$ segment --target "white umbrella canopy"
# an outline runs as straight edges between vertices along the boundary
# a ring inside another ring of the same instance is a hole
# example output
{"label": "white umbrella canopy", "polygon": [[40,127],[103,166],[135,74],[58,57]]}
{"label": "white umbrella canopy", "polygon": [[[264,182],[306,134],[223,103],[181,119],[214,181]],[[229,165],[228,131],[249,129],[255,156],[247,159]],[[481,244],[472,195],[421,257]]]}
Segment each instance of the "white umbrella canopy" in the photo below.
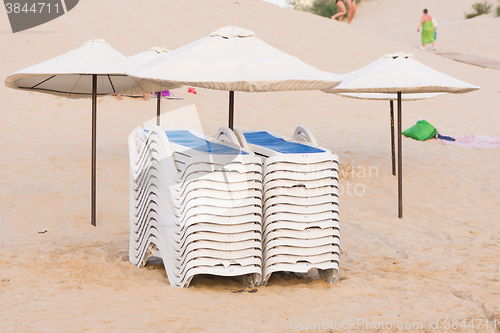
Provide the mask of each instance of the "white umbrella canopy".
{"label": "white umbrella canopy", "polygon": [[[157,91],[159,85],[139,79],[127,76],[123,70],[139,65],[114,49],[102,39],[88,41],[79,48],[54,58],[19,71],[8,76],[5,81],[6,86],[15,89],[40,92],[74,99],[81,98],[92,98],[92,152],[91,181],[91,224],[96,226],[96,150],[97,96],[119,93],[141,93]],[[169,89],[170,85],[166,85],[164,89]]]}
{"label": "white umbrella canopy", "polygon": [[203,88],[229,91],[229,127],[233,129],[234,107],[234,91],[260,92],[314,90],[331,89],[340,83],[340,76],[319,70],[267,44],[256,37],[254,32],[240,28],[231,26],[222,28],[199,40],[167,53],[141,66],[125,71],[130,75],[157,83],[166,82]]}
{"label": "white umbrella canopy", "polygon": [[334,93],[391,93],[395,94],[399,92],[403,94],[426,93],[464,93],[479,89],[479,87],[472,85],[435,70],[425,65],[414,59],[412,54],[406,54],[399,52],[394,54],[387,54],[379,59],[360,69],[347,74],[343,76],[343,82],[331,90],[325,90],[325,92]]}
{"label": "white umbrella canopy", "polygon": [[150,92],[154,90],[153,83],[125,75],[123,70],[139,65],[113,48],[103,40],[92,40],[87,42],[81,47],[54,58],[19,71],[8,76],[5,81],[6,86],[16,89],[36,91],[74,99],[92,97],[92,75],[97,75],[97,96],[119,93],[126,91],[137,93]]}
{"label": "white umbrella canopy", "polygon": [[[335,93],[342,97],[367,100],[387,100],[392,101],[398,99],[397,93],[390,94],[382,93]],[[446,93],[408,93],[402,95],[402,100],[407,101],[414,101],[432,98],[445,94]],[[332,93],[334,92],[328,91],[324,91],[328,93]]]}
{"label": "white umbrella canopy", "polygon": [[267,44],[255,36],[254,32],[236,27],[224,27],[201,39],[170,52],[163,54],[158,58],[141,66],[125,71],[130,75],[154,81],[169,81],[184,85],[210,89],[233,91],[260,92],[331,89],[340,83],[340,77],[336,78],[330,74],[317,69]]}
{"label": "white umbrella canopy", "polygon": [[[402,99],[415,100],[417,95],[421,94],[426,97],[435,97],[435,93],[466,93],[480,88],[437,71],[413,59],[413,55],[400,52],[393,54],[387,54],[381,58],[360,69],[342,76],[342,83],[332,89],[322,90],[328,93],[334,93],[348,97],[368,99],[391,99],[391,127],[394,128],[392,104],[392,100],[396,99],[398,104],[398,217],[402,218],[403,214],[402,201],[402,140],[401,136],[402,112]],[[394,150],[394,134],[392,134],[393,164],[393,175],[395,171]]]}
{"label": "white umbrella canopy", "polygon": [[155,46],[150,49],[150,50],[128,57],[128,59],[140,64],[143,64],[147,62],[155,59],[164,53],[170,52],[169,50],[163,47],[159,47]]}
{"label": "white umbrella canopy", "polygon": [[[133,61],[139,64],[143,64],[155,59],[165,53],[170,52],[167,48],[154,46],[150,50],[128,57],[128,59]],[[161,106],[161,95],[159,92],[157,95],[157,125],[160,126]],[[168,90],[178,88],[179,88],[183,85],[173,85],[167,84],[171,88],[163,90]],[[161,82],[157,83],[157,87],[161,87]]]}

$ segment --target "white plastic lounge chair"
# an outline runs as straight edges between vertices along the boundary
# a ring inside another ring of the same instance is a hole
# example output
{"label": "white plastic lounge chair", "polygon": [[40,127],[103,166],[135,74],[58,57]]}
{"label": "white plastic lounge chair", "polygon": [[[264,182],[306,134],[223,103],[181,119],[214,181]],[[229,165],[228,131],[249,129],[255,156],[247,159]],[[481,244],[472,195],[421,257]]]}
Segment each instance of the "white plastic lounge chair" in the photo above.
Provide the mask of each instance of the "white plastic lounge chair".
{"label": "white plastic lounge chair", "polygon": [[253,286],[261,283],[262,265],[262,162],[255,154],[234,144],[217,141],[187,130],[168,130],[156,126],[146,129],[137,129],[129,137],[130,169],[130,240],[129,255],[130,261],[139,267],[144,265],[150,256],[162,257],[170,284],[179,287],[188,287],[193,275],[206,274],[225,276],[242,276],[248,285]]}
{"label": "white plastic lounge chair", "polygon": [[[313,268],[318,269],[321,276],[329,283],[334,284],[338,276],[340,247],[339,204],[338,199],[338,157],[325,148],[319,146],[313,135],[307,128],[299,126],[291,139],[267,131],[252,131],[244,132],[234,129],[234,135],[241,147],[250,149],[263,159],[263,176],[263,279],[262,284],[266,284],[273,272],[284,271],[306,273]],[[219,133],[219,137],[230,142],[235,142],[231,134]]]}

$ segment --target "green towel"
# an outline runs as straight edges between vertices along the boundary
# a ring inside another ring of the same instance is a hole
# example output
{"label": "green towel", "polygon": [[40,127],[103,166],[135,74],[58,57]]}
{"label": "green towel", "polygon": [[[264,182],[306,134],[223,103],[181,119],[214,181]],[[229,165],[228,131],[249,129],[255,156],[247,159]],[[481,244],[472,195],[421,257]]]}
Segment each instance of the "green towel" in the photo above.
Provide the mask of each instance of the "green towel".
{"label": "green towel", "polygon": [[434,42],[435,40],[434,28],[432,22],[433,21],[424,21],[422,28],[421,36],[422,44],[430,44]]}
{"label": "green towel", "polygon": [[437,132],[436,128],[431,125],[431,124],[424,120],[419,120],[415,125],[402,132],[402,135],[418,140],[423,141],[433,138],[436,136]]}

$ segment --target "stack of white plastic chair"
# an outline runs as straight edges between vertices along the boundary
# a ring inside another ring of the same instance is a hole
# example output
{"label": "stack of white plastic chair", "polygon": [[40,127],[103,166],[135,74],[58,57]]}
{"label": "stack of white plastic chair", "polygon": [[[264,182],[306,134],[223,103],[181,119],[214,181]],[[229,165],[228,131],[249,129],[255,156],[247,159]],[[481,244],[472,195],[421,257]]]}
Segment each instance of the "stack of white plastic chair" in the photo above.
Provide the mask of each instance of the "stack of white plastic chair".
{"label": "stack of white plastic chair", "polygon": [[263,284],[267,283],[272,273],[280,271],[300,273],[306,273],[314,267],[328,283],[335,283],[339,271],[340,237],[338,187],[338,157],[325,148],[319,147],[313,135],[307,128],[298,126],[291,140],[266,131],[252,132],[242,132],[237,129],[234,130],[241,146],[253,150],[257,155],[262,157],[264,162],[263,179]]}
{"label": "stack of white plastic chair", "polygon": [[225,276],[242,276],[249,286],[260,285],[262,269],[262,162],[254,153],[231,143],[209,140],[204,136],[188,130],[168,130],[156,126],[146,129],[137,129],[129,136],[130,170],[130,238],[129,257],[131,262],[139,267],[144,265],[150,256],[162,257],[170,284],[179,287],[187,287],[195,275],[202,274]]}

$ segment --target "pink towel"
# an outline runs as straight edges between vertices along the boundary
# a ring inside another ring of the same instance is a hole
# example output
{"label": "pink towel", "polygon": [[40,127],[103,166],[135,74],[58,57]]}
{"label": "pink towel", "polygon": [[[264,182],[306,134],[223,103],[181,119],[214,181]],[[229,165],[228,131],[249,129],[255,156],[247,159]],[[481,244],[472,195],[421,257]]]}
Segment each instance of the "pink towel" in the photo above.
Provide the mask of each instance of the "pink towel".
{"label": "pink towel", "polygon": [[451,145],[456,145],[469,148],[500,148],[500,139],[490,137],[486,136],[476,135],[470,135],[466,136],[449,136],[455,139],[455,141],[451,141],[439,139],[437,139],[440,143]]}

